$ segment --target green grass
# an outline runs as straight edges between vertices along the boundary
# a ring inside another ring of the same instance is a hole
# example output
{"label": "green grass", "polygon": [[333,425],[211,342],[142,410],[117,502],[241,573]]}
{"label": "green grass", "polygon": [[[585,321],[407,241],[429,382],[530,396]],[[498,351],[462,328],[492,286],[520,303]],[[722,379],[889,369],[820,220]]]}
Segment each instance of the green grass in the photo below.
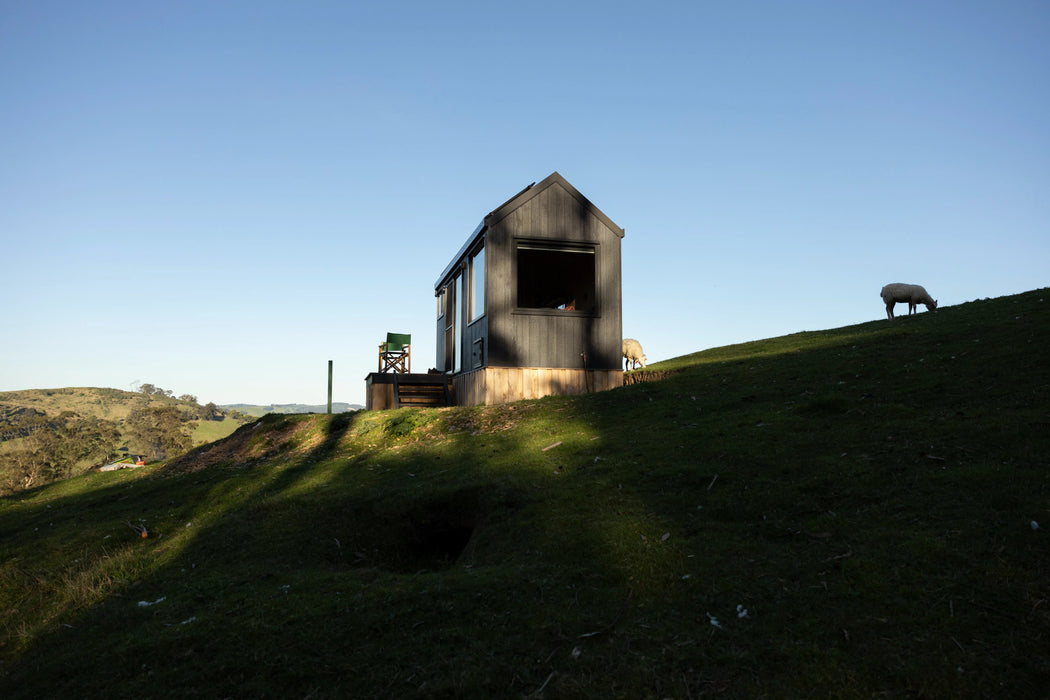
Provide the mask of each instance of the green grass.
{"label": "green grass", "polygon": [[233,433],[242,423],[224,416],[222,421],[197,421],[192,433],[192,438],[194,446],[216,441],[226,437]]}
{"label": "green grass", "polygon": [[[1050,289],[897,319],[718,348],[652,366],[674,376],[589,396],[551,398],[496,407],[268,417],[168,465],[76,478],[0,500],[0,692],[8,698],[185,696],[234,697],[656,697],[1039,697],[1050,679],[1050,476],[1048,472]],[[126,524],[145,524],[151,535],[144,540]]]}

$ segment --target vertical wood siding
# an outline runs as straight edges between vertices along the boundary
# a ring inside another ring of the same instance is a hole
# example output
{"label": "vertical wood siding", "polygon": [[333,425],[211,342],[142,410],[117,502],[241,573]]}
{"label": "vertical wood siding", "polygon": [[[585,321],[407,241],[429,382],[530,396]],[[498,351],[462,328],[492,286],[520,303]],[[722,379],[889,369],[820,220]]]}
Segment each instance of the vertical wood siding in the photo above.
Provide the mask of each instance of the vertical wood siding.
{"label": "vertical wood siding", "polygon": [[366,410],[386,410],[395,408],[394,387],[392,383],[374,383],[366,382]]}
{"label": "vertical wood siding", "polygon": [[[548,395],[598,391],[622,385],[621,341],[622,337],[621,230],[555,173],[538,187],[524,191],[484,220],[485,252],[485,315],[455,330],[462,340],[463,360],[460,373],[453,377],[454,401],[460,405],[490,404]],[[517,244],[526,243],[545,245],[565,244],[595,251],[596,313],[570,312],[548,309],[517,309]],[[442,321],[437,322],[437,366],[443,368],[445,339]],[[458,258],[442,274],[445,280],[464,258]],[[460,255],[469,255],[476,242],[468,241]],[[445,312],[452,313],[451,301]]]}
{"label": "vertical wood siding", "polygon": [[488,368],[458,374],[453,379],[453,394],[456,405],[465,406],[501,404],[523,399],[533,399],[551,395],[570,395],[609,390],[623,385],[623,374],[621,370],[605,370],[589,371],[561,368]]}
{"label": "vertical wood siding", "polygon": [[[555,183],[497,222],[486,235],[488,285],[488,366],[517,367],[531,366],[585,368],[581,353],[587,352],[586,366],[591,369],[611,369],[620,367],[622,319],[620,238],[564,188]],[[597,315],[531,310],[524,312],[515,310],[517,290],[516,242],[522,240],[594,244],[596,257],[596,284],[599,307]]]}

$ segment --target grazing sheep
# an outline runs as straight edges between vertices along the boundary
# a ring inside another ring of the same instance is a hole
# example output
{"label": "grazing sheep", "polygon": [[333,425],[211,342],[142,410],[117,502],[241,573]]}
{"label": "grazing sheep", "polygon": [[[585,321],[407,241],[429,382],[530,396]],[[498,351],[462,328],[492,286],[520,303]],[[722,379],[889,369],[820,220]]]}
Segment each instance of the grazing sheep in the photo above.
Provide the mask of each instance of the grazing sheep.
{"label": "grazing sheep", "polygon": [[642,347],[637,340],[628,338],[622,340],[622,353],[625,360],[625,371],[629,369],[628,365],[633,363],[635,367],[639,362],[642,368],[646,368],[646,357],[643,353]]}
{"label": "grazing sheep", "polygon": [[890,320],[894,319],[893,309],[896,303],[908,303],[909,315],[916,312],[917,304],[924,304],[928,310],[937,310],[937,301],[933,299],[921,285],[895,283],[884,286],[881,291],[881,296],[886,305],[887,315]]}

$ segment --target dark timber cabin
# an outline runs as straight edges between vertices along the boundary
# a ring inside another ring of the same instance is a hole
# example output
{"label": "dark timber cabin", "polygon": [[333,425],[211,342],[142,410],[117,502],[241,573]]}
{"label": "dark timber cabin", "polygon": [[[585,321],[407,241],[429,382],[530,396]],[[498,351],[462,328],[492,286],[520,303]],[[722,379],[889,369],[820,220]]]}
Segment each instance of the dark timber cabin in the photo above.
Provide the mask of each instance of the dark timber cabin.
{"label": "dark timber cabin", "polygon": [[554,394],[572,394],[604,390],[622,385],[621,342],[622,338],[621,241],[625,232],[557,172],[527,188],[487,215],[436,280],[437,314],[436,368],[451,379],[453,402],[458,405],[494,404]]}

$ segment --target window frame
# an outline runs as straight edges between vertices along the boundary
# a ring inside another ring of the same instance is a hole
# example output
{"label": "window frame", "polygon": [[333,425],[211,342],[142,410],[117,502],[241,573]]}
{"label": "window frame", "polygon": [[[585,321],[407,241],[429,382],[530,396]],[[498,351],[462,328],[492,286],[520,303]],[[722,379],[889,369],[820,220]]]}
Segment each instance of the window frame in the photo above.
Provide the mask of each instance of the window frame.
{"label": "window frame", "polygon": [[[487,287],[485,278],[487,265],[484,239],[479,243],[466,257],[467,266],[466,275],[468,279],[469,301],[469,307],[467,325],[474,323],[486,314],[486,303],[485,296]],[[480,290],[475,262],[480,255],[481,259]]]}
{"label": "window frame", "polygon": [[[513,246],[513,263],[514,305],[512,313],[516,314],[564,317],[600,317],[602,309],[601,244],[597,242],[581,242],[553,239],[515,238]],[[594,300],[590,309],[568,310],[557,308],[521,306],[519,297],[521,272],[519,264],[520,253],[522,249],[555,252],[591,254],[594,266]]]}

